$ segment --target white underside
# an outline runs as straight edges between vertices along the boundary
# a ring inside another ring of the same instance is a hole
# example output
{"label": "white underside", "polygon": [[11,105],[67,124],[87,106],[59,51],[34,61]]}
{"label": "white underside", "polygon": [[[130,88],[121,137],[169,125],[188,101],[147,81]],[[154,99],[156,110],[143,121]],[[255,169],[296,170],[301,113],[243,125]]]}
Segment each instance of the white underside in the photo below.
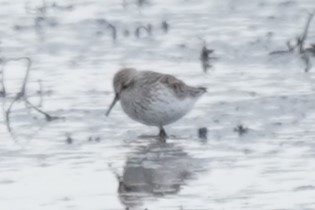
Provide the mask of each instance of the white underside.
{"label": "white underside", "polygon": [[[147,125],[158,126],[163,126],[174,122],[181,118],[191,110],[197,98],[188,97],[183,99],[174,96],[174,93],[170,90],[166,88],[158,90],[154,95],[150,103],[145,103],[141,96],[135,97],[130,97],[130,95],[122,94],[121,99],[121,104],[123,109],[128,116],[133,119],[139,122]],[[138,105],[140,102],[141,106]]]}

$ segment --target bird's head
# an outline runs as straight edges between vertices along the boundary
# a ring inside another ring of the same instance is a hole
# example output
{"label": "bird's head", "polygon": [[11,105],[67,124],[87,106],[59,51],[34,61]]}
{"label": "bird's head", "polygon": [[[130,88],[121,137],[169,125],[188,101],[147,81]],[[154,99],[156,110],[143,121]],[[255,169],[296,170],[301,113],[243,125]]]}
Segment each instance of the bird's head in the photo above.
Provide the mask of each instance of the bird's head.
{"label": "bird's head", "polygon": [[120,98],[121,93],[129,87],[130,87],[133,82],[135,76],[137,72],[135,69],[129,68],[124,68],[116,73],[113,80],[113,85],[115,93],[115,95],[114,99],[109,108],[106,114],[106,116],[108,116],[111,110]]}

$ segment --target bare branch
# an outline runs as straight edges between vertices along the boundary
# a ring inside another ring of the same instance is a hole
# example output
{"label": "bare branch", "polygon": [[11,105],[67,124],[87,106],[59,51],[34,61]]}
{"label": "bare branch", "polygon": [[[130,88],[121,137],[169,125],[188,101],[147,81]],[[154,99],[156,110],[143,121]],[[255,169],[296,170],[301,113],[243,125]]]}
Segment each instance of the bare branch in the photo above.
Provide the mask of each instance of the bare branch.
{"label": "bare branch", "polygon": [[[11,111],[12,109],[14,104],[19,101],[20,97],[18,96],[16,96],[11,103],[6,111],[3,110],[5,115],[5,120],[6,126],[8,130],[10,135],[15,142],[18,143],[18,140],[16,135],[15,137],[11,124],[11,117],[10,115],[12,111]],[[36,132],[31,135],[34,136],[39,132],[39,131],[43,129],[45,125],[42,125]],[[27,138],[30,139],[32,138]]]}
{"label": "bare branch", "polygon": [[112,37],[113,41],[116,41],[117,37],[117,30],[115,26],[113,24],[109,23],[108,23],[107,27],[111,30],[112,34]]}
{"label": "bare branch", "polygon": [[51,121],[53,120],[60,119],[59,117],[55,117],[50,115],[34,105],[25,97],[24,96],[24,101],[32,108],[38,112],[44,115],[47,121]]}
{"label": "bare branch", "polygon": [[305,26],[304,31],[302,35],[298,40],[299,50],[300,53],[304,52],[304,45],[305,41],[307,38],[309,27],[313,17],[314,17],[315,13],[315,11],[314,11],[310,14],[309,15],[309,16]]}
{"label": "bare branch", "polygon": [[310,59],[310,53],[314,54],[315,50],[315,45],[311,45],[311,47],[304,49],[304,46],[307,38],[310,25],[311,22],[315,14],[315,11],[314,11],[308,15],[308,18],[304,28],[303,34],[301,34],[301,36],[296,37],[295,41],[297,41],[293,44],[292,45],[291,40],[287,41],[286,46],[287,44],[287,50],[283,50],[273,51],[268,54],[271,55],[280,54],[291,53],[295,53],[297,48],[298,48],[298,51],[297,52],[302,60],[305,64],[305,68],[304,71],[307,72],[309,71],[312,66]]}
{"label": "bare branch", "polygon": [[23,58],[18,58],[14,60],[19,60],[24,59],[28,62],[27,65],[26,73],[24,79],[23,84],[21,90],[21,94],[24,95],[25,95],[27,82],[28,82],[29,74],[29,73],[31,69],[32,62],[30,58],[28,57],[21,57]]}
{"label": "bare branch", "polygon": [[[4,65],[11,61],[26,60],[27,62],[27,67],[22,86],[20,92],[16,95],[6,111],[4,109],[5,115],[6,125],[9,132],[15,141],[16,141],[13,135],[11,124],[11,119],[10,117],[11,111],[14,105],[17,101],[24,101],[26,108],[31,108],[35,110],[39,113],[45,116],[47,122],[61,118],[55,117],[50,115],[31,103],[28,99],[26,95],[26,90],[32,63],[30,58],[28,57],[20,57],[18,58],[13,58],[6,60],[2,67],[2,81],[3,91],[5,94],[4,75]],[[42,102],[42,92],[43,92],[41,84],[39,80],[40,88],[39,92]]]}
{"label": "bare branch", "polygon": [[18,95],[17,97],[15,97],[9,106],[5,113],[6,124],[7,128],[10,133],[12,132],[10,117],[11,110],[15,102],[17,102],[19,99]]}
{"label": "bare branch", "polygon": [[4,69],[5,65],[11,61],[27,60],[27,67],[23,82],[23,84],[19,93],[18,94],[18,95],[23,96],[25,95],[27,82],[28,82],[29,75],[31,68],[32,61],[31,60],[29,57],[21,57],[17,58],[11,58],[6,60],[3,65],[2,70],[2,81],[3,89],[5,92],[4,77]]}

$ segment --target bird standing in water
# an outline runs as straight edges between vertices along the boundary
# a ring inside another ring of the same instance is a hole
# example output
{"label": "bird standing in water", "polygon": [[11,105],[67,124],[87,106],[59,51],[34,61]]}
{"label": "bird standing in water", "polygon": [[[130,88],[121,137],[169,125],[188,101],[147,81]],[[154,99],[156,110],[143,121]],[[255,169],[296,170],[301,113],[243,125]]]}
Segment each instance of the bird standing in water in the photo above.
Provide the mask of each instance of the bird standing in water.
{"label": "bird standing in water", "polygon": [[132,119],[146,125],[158,127],[160,131],[159,134],[161,141],[165,142],[167,137],[166,133],[163,126],[170,124],[180,119],[191,110],[194,104],[201,95],[206,92],[206,89],[202,87],[192,87],[185,84],[185,83],[171,75],[158,73],[151,71],[138,71],[132,68],[124,68],[116,73],[113,80],[113,85],[115,93],[115,97],[106,114],[107,117],[118,100],[120,100],[122,108],[127,115]]}

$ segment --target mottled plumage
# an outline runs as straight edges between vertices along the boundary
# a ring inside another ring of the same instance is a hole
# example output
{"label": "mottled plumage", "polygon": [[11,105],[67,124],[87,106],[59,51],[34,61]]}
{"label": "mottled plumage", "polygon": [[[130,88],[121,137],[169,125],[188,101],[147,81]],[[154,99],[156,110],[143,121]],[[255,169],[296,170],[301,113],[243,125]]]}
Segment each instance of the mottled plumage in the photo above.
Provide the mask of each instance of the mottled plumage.
{"label": "mottled plumage", "polygon": [[113,84],[115,92],[115,98],[106,115],[108,115],[118,99],[121,101],[121,105],[125,113],[134,120],[147,125],[160,127],[160,137],[165,140],[166,136],[163,126],[167,125],[176,121],[181,118],[192,109],[193,105],[202,94],[206,92],[206,88],[197,88],[186,85],[185,83],[171,75],[158,73],[150,71],[140,71],[130,68],[125,68],[116,73],[114,77]]}

